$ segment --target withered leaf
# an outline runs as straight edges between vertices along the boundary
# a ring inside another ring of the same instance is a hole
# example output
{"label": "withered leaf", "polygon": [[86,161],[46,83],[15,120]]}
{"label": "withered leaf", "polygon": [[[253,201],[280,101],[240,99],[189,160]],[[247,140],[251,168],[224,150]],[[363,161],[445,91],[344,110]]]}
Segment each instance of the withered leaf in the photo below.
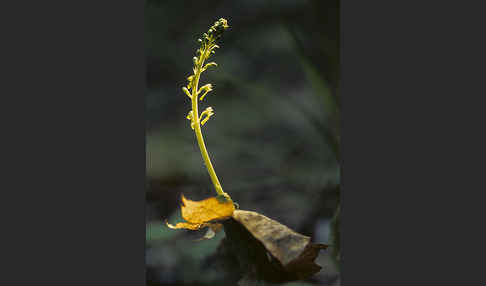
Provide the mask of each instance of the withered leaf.
{"label": "withered leaf", "polygon": [[180,222],[175,225],[172,225],[167,222],[166,223],[169,228],[176,229],[181,229],[198,230],[207,226],[211,226],[213,224],[209,224],[211,221],[227,219],[233,214],[235,207],[232,201],[222,199],[217,197],[213,197],[200,201],[187,200],[182,194],[182,201],[181,210],[182,218],[187,222]]}
{"label": "withered leaf", "polygon": [[182,200],[183,204],[181,207],[181,211],[183,219],[193,224],[200,224],[214,220],[218,219],[222,219],[230,217],[233,213],[235,209],[234,204],[230,201],[223,201],[216,197],[212,197],[201,201],[193,201],[186,199],[182,194]]}
{"label": "withered leaf", "polygon": [[304,279],[309,277],[313,275],[321,270],[321,266],[317,265],[314,261],[317,257],[321,249],[325,249],[329,246],[322,244],[317,244],[309,243],[304,249],[297,259],[294,260],[285,265],[285,269],[290,273],[294,273],[296,279]]}
{"label": "withered leaf", "polygon": [[195,224],[184,222],[180,222],[175,225],[169,224],[166,220],[166,224],[169,228],[174,229],[182,229],[197,230],[203,227],[205,227],[201,224]]}
{"label": "withered leaf", "polygon": [[[245,265],[242,274],[255,278],[271,282],[284,282],[305,279],[320,271],[321,267],[314,262],[321,249],[326,249],[328,245],[312,243],[310,237],[297,233],[286,226],[274,220],[255,212],[239,210],[234,210],[232,220],[224,223],[225,230],[228,240],[226,243],[231,243],[233,250],[240,261],[240,265]],[[244,251],[254,253],[248,256]],[[239,248],[247,248],[240,252]]]}

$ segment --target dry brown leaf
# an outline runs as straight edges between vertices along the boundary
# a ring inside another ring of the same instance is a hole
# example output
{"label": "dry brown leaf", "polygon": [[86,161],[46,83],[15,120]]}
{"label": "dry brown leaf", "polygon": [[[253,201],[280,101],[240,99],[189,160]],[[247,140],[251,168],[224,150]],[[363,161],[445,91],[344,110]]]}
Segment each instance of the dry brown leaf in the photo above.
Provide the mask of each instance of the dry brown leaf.
{"label": "dry brown leaf", "polygon": [[328,246],[324,244],[318,244],[308,243],[307,245],[297,259],[294,260],[285,265],[285,269],[290,273],[294,274],[293,276],[297,279],[305,279],[313,275],[321,270],[321,266],[317,265],[314,261],[317,257],[321,249],[326,249]]}
{"label": "dry brown leaf", "polygon": [[231,217],[235,209],[233,202],[229,200],[222,199],[218,197],[213,197],[200,201],[187,200],[182,194],[182,203],[181,210],[182,218],[187,222],[182,222],[172,225],[167,222],[166,223],[169,228],[176,229],[181,229],[198,230],[204,227],[213,225],[208,223],[215,220],[222,220]]}
{"label": "dry brown leaf", "polygon": [[[225,231],[228,237],[234,240],[243,247],[253,248],[246,251],[263,252],[262,254],[255,255],[247,257],[243,255],[244,259],[256,260],[251,262],[253,269],[251,272],[259,273],[260,279],[277,282],[282,282],[298,280],[307,278],[320,271],[321,267],[314,262],[321,249],[326,249],[328,245],[312,243],[310,237],[297,233],[286,226],[274,220],[255,212],[239,210],[235,210],[232,217],[236,223],[240,225],[255,239],[263,246],[262,250],[259,246],[252,244],[249,238],[231,224],[225,222]],[[265,262],[265,257],[268,257],[268,263]],[[278,264],[273,264],[274,260]]]}
{"label": "dry brown leaf", "polygon": [[249,211],[238,210],[233,213],[233,218],[240,223],[256,238],[263,243],[266,249],[284,265],[298,258],[310,241],[311,238],[295,232],[286,226],[274,220],[255,212]]}

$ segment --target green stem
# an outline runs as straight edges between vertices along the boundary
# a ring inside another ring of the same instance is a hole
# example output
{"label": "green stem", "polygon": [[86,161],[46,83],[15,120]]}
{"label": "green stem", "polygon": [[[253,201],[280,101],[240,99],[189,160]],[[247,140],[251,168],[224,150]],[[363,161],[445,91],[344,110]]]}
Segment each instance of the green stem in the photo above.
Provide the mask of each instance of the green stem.
{"label": "green stem", "polygon": [[229,199],[229,195],[224,192],[215,171],[210,159],[208,152],[206,148],[201,130],[198,108],[198,93],[198,85],[202,67],[204,63],[204,59],[203,55],[207,52],[207,48],[201,54],[196,67],[196,72],[193,84],[192,93],[192,107],[193,115],[194,129],[200,150],[202,156],[213,184],[218,195],[221,195]]}

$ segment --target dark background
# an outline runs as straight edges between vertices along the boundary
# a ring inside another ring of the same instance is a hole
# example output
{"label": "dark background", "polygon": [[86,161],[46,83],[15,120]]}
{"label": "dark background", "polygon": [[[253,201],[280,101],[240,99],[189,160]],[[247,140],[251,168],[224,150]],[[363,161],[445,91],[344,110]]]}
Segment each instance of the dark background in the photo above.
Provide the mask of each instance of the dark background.
{"label": "dark background", "polygon": [[[210,263],[217,246],[225,233],[219,233],[212,241],[192,242],[205,233],[168,229],[163,224],[164,218],[174,223],[180,220],[179,207],[181,193],[193,200],[204,199],[215,194],[186,115],[190,108],[190,101],[181,90],[192,70],[192,59],[199,45],[197,40],[217,20],[222,17],[227,19],[231,28],[225,33],[219,43],[220,48],[212,58],[219,66],[203,73],[200,84],[213,83],[214,89],[200,105],[200,109],[211,105],[216,113],[202,128],[209,153],[222,186],[243,209],[256,211],[281,222],[319,243],[330,243],[330,222],[339,200],[340,173],[339,158],[340,119],[339,96],[339,1],[240,1],[147,1],[145,16],[146,78],[147,82],[146,105],[146,260],[148,285],[225,285],[218,268]],[[322,251],[316,262],[324,268],[312,279],[287,285],[339,285],[338,271],[330,260],[329,251]]]}

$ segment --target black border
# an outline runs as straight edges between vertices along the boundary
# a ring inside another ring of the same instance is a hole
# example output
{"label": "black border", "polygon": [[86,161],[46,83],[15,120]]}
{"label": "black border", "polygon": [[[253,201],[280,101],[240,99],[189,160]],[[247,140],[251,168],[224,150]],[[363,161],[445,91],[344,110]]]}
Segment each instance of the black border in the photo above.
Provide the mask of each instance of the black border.
{"label": "black border", "polygon": [[2,253],[5,265],[1,285],[144,285],[145,201],[145,131],[144,111],[145,101],[144,1],[84,1],[78,2],[44,1],[33,3],[8,3],[13,6],[3,9],[4,28],[10,29],[2,37],[2,64],[4,105],[6,126],[1,140],[6,144],[2,161],[6,171],[3,189],[9,201],[13,199],[17,204],[8,203],[4,218],[9,222],[2,231],[6,248]]}

